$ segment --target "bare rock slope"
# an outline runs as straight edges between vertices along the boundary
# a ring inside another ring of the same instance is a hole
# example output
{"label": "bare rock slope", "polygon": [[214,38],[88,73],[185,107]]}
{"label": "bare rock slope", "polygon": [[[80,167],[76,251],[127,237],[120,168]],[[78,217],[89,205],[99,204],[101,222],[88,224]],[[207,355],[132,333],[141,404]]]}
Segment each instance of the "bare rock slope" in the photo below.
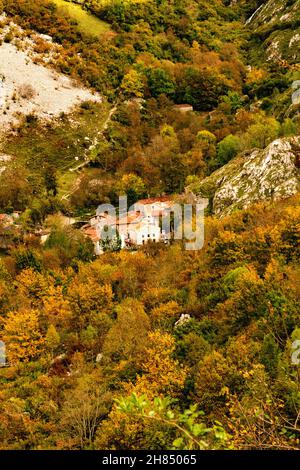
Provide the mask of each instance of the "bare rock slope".
{"label": "bare rock slope", "polygon": [[[12,38],[11,42],[0,41],[0,125],[1,131],[6,131],[13,125],[17,124],[23,115],[34,114],[39,118],[46,120],[55,118],[62,113],[70,113],[74,107],[85,101],[102,102],[100,95],[75,82],[67,76],[57,72],[51,66],[51,61],[59,55],[61,46],[52,43],[51,37],[35,34],[29,39],[22,29],[8,20],[5,15],[1,16],[2,31],[0,27],[0,39],[9,34]],[[41,54],[35,53],[36,41],[44,43],[46,52]]]}
{"label": "bare rock slope", "polygon": [[295,65],[300,59],[300,0],[267,0],[256,11],[247,22],[251,29],[255,33],[264,40],[264,47],[267,61],[276,61],[285,60]]}
{"label": "bare rock slope", "polygon": [[238,209],[246,208],[255,202],[267,200],[276,200],[290,197],[300,190],[300,137],[292,137],[274,140],[265,150],[254,149],[250,153],[237,157],[205,179],[199,184],[194,184],[188,187],[187,191],[194,193],[198,198],[207,197],[210,201],[212,212],[219,216],[224,216]]}

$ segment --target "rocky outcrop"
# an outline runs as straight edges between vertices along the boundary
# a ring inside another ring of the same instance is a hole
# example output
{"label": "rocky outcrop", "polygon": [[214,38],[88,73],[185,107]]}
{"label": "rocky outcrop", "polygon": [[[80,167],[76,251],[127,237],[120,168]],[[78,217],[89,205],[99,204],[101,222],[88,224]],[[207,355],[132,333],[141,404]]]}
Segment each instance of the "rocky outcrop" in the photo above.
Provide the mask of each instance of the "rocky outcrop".
{"label": "rocky outcrop", "polygon": [[198,198],[209,197],[212,214],[223,216],[239,209],[245,208],[258,201],[276,200],[290,197],[300,190],[300,137],[278,139],[273,142],[264,150],[255,149],[234,159],[198,184],[194,184],[188,187],[186,191],[194,193]]}
{"label": "rocky outcrop", "polygon": [[299,105],[300,103],[300,80],[297,80],[293,82],[292,87],[293,92],[292,97],[292,104],[295,105]]}
{"label": "rocky outcrop", "polygon": [[291,63],[297,63],[300,58],[300,0],[268,0],[254,13],[247,23],[255,33],[261,37],[264,41],[264,47],[266,55],[266,59],[270,61],[276,61],[285,60]]}

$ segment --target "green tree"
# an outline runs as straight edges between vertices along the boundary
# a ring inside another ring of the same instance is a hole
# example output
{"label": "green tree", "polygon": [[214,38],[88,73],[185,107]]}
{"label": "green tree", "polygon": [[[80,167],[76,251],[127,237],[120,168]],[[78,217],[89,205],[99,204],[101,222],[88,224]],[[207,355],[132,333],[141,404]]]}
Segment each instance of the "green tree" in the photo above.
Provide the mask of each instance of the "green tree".
{"label": "green tree", "polygon": [[202,130],[197,133],[196,139],[195,148],[200,149],[202,153],[204,161],[207,163],[210,169],[214,169],[215,164],[216,152],[216,146],[217,140],[215,135],[209,131],[205,130]]}
{"label": "green tree", "polygon": [[101,247],[104,252],[119,252],[121,249],[122,245],[122,241],[121,239],[118,231],[116,231],[116,234],[112,237],[109,236],[109,227],[105,226],[102,231],[101,235],[100,244]]}
{"label": "green tree", "polygon": [[52,355],[52,356],[59,345],[60,343],[60,336],[56,329],[54,325],[50,325],[48,328],[45,339],[46,346],[50,351]]}
{"label": "green tree", "polygon": [[158,68],[154,68],[149,70],[148,75],[148,84],[150,92],[153,97],[157,97],[162,94],[169,96],[173,96],[175,90],[175,86],[174,82],[168,73],[164,69]]}
{"label": "green tree", "polygon": [[120,195],[126,194],[128,199],[128,205],[129,207],[134,204],[137,200],[142,198],[146,196],[146,187],[144,182],[142,178],[133,173],[129,173],[122,176],[121,181],[118,183],[117,188]]}
{"label": "green tree", "polygon": [[50,249],[56,249],[62,259],[63,263],[69,263],[72,259],[76,258],[82,261],[89,261],[93,258],[94,254],[94,247],[92,241],[84,236],[85,235],[78,230],[71,227],[65,227],[57,225],[52,228],[51,233],[45,245],[45,248]]}
{"label": "green tree", "polygon": [[16,164],[12,164],[7,166],[5,170],[1,173],[0,178],[0,208],[5,209],[12,206],[14,210],[24,210],[28,204],[32,195],[32,188],[29,183],[28,172],[22,167]]}
{"label": "green tree", "polygon": [[223,98],[223,102],[230,105],[232,112],[235,112],[243,106],[243,103],[241,98],[239,94],[235,92],[231,91],[229,91],[228,95],[224,96]]}
{"label": "green tree", "polygon": [[280,124],[275,118],[271,117],[267,117],[263,115],[259,115],[256,120],[254,124],[250,125],[243,137],[243,145],[244,149],[259,148],[263,149],[279,136],[280,130]]}
{"label": "green tree", "polygon": [[45,186],[48,194],[52,194],[54,196],[58,195],[57,194],[58,187],[57,180],[57,173],[55,168],[51,165],[47,165],[44,172],[44,176]]}
{"label": "green tree", "polygon": [[240,138],[231,134],[226,137],[218,144],[217,149],[217,158],[218,164],[222,165],[226,164],[226,163],[237,155],[241,148],[241,143]]}
{"label": "green tree", "polygon": [[286,118],[283,122],[281,126],[281,133],[284,137],[288,136],[292,136],[297,134],[298,127],[297,127],[296,123],[291,120],[290,118]]}
{"label": "green tree", "polygon": [[42,267],[42,265],[39,254],[36,251],[29,248],[20,247],[20,248],[15,249],[12,253],[13,256],[15,260],[17,270],[20,271],[28,268],[32,268],[37,271],[41,271]]}
{"label": "green tree", "polygon": [[270,377],[275,378],[277,374],[278,365],[280,357],[280,351],[279,347],[272,334],[267,334],[269,335],[265,335],[262,346],[261,355],[261,363],[265,366],[266,370],[270,376]]}
{"label": "green tree", "polygon": [[212,426],[208,427],[203,420],[203,413],[197,410],[197,405],[192,405],[187,410],[179,411],[178,407],[174,406],[174,400],[169,397],[160,398],[156,397],[153,401],[149,401],[146,396],[138,396],[133,393],[130,397],[117,399],[117,409],[125,415],[134,417],[139,419],[143,424],[145,431],[149,433],[149,440],[152,432],[157,428],[150,429],[152,424],[157,424],[163,427],[165,436],[170,439],[172,440],[164,445],[175,450],[196,450],[219,449],[226,447],[226,443],[228,436],[221,423],[215,422]]}

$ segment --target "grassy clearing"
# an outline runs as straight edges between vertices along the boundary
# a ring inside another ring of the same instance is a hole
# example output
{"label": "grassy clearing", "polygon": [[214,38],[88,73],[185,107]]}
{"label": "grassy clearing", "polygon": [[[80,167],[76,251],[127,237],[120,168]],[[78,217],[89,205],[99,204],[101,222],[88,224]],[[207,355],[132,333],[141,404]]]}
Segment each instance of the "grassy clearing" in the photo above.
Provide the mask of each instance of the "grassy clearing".
{"label": "grassy clearing", "polygon": [[61,174],[61,175],[58,179],[58,189],[59,187],[58,193],[58,197],[63,198],[72,192],[73,189],[79,176],[77,172],[66,171],[65,173]]}
{"label": "grassy clearing", "polygon": [[59,189],[67,193],[74,183],[79,173],[68,171],[84,161],[84,157],[88,152],[88,148],[91,144],[95,135],[103,128],[109,114],[109,105],[105,103],[101,104],[90,104],[89,109],[80,109],[72,114],[61,118],[53,124],[45,126],[35,123],[24,125],[18,135],[8,139],[0,150],[15,157],[17,161],[29,169],[31,175],[39,174],[47,164],[55,167],[57,171],[59,179]]}
{"label": "grassy clearing", "polygon": [[83,33],[88,35],[99,36],[105,32],[111,30],[109,24],[101,20],[95,16],[88,12],[83,9],[80,5],[76,4],[63,0],[50,0],[54,3],[60,8],[63,13],[67,14],[70,18],[78,23],[78,29]]}

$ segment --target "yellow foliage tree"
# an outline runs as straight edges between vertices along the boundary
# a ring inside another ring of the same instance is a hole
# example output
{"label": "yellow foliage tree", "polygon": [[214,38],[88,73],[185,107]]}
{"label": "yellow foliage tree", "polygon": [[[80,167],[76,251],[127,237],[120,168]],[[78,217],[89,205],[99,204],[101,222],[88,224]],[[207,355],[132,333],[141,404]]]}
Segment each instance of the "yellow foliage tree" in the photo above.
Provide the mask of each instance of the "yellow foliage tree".
{"label": "yellow foliage tree", "polygon": [[148,336],[149,340],[149,347],[146,349],[145,360],[142,366],[143,374],[138,377],[135,384],[128,387],[128,391],[141,395],[147,395],[148,398],[153,398],[156,396],[162,396],[166,395],[174,397],[178,396],[183,388],[187,373],[187,367],[181,367],[179,363],[172,358],[175,348],[175,340],[170,334],[157,331],[150,332]]}
{"label": "yellow foliage tree", "polygon": [[29,310],[25,310],[14,312],[10,312],[4,322],[4,328],[2,338],[6,346],[7,355],[9,363],[16,363],[20,361],[26,362],[37,356],[44,344],[44,339],[40,330],[39,323],[39,315],[37,311],[28,309]]}
{"label": "yellow foliage tree", "polygon": [[150,317],[152,321],[152,323],[156,326],[161,326],[166,325],[171,321],[176,318],[178,319],[180,315],[181,311],[181,308],[176,301],[171,301],[153,308],[150,313]]}
{"label": "yellow foliage tree", "polygon": [[105,314],[110,313],[113,305],[113,296],[112,287],[109,285],[100,286],[96,281],[92,279],[84,283],[80,283],[76,278],[71,284],[68,293],[68,297],[73,314],[73,324],[76,324],[78,328],[83,327],[89,324],[97,324],[97,317],[101,314]]}
{"label": "yellow foliage tree", "polygon": [[29,268],[24,270],[17,276],[16,281],[16,285],[18,289],[18,293],[24,297],[23,306],[29,299],[31,304],[35,307],[39,307],[41,303],[42,298],[47,294],[50,283],[48,277],[42,274],[37,272],[31,268]]}
{"label": "yellow foliage tree", "polygon": [[[182,391],[187,374],[187,368],[183,367],[175,360],[172,357],[175,347],[175,339],[169,334],[163,333],[157,330],[148,334],[149,345],[146,349],[145,354],[145,360],[142,366],[143,374],[138,377],[135,384],[131,383],[124,386],[127,395],[134,393],[138,396],[146,396],[152,404],[155,397],[162,397],[166,396],[176,398]],[[96,441],[96,447],[101,448],[122,449],[126,448],[133,449],[138,449],[150,447],[152,441],[160,442],[165,439],[168,431],[165,428],[165,436],[160,423],[146,423],[142,421],[138,417],[124,414],[115,404],[108,418],[103,422],[98,431]]]}
{"label": "yellow foliage tree", "polygon": [[137,71],[133,69],[131,69],[124,77],[121,86],[122,92],[123,90],[124,95],[130,98],[134,97],[139,98],[143,97],[143,91],[144,85],[141,77]]}
{"label": "yellow foliage tree", "polygon": [[43,298],[43,311],[47,322],[52,324],[55,326],[68,326],[70,322],[72,314],[70,305],[67,299],[65,299],[63,293],[61,285],[56,287],[50,286],[47,296]]}
{"label": "yellow foliage tree", "polygon": [[60,336],[56,329],[54,325],[50,325],[47,331],[46,338],[45,337],[46,345],[51,352],[52,356],[57,347],[59,346],[60,340]]}
{"label": "yellow foliage tree", "polygon": [[124,365],[129,362],[140,364],[145,352],[145,348],[147,340],[147,334],[150,328],[150,322],[148,317],[144,310],[143,304],[135,299],[126,299],[117,309],[117,320],[110,330],[106,338],[103,349],[104,356],[112,358],[117,362],[122,361]]}

